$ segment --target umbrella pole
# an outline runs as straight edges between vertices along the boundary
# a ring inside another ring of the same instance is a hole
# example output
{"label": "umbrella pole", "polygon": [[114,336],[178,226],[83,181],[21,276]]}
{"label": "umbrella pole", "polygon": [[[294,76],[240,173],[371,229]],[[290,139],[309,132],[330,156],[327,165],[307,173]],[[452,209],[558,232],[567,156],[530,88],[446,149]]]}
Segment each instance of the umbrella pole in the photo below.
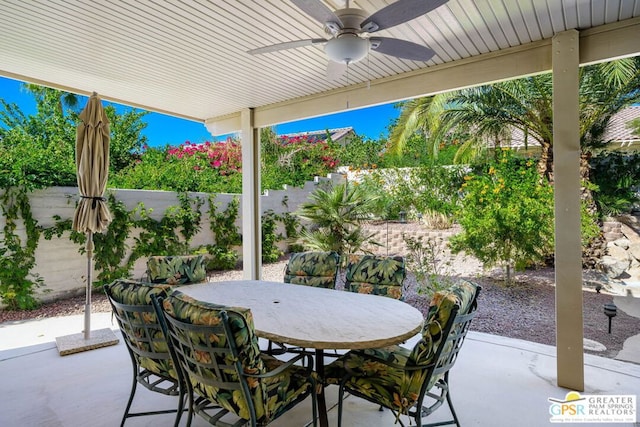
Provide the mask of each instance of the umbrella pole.
{"label": "umbrella pole", "polygon": [[110,328],[106,328],[91,332],[90,317],[91,317],[92,269],[93,241],[93,232],[87,233],[87,243],[86,247],[87,257],[87,276],[84,324],[84,333],[78,333],[60,337],[56,337],[56,345],[61,356],[99,348],[117,344],[119,341]]}
{"label": "umbrella pole", "polygon": [[91,280],[92,264],[92,258],[93,246],[92,241],[93,233],[89,231],[87,238],[87,275],[86,294],[84,316],[84,339],[89,341],[91,328],[90,329],[91,306],[92,278]]}

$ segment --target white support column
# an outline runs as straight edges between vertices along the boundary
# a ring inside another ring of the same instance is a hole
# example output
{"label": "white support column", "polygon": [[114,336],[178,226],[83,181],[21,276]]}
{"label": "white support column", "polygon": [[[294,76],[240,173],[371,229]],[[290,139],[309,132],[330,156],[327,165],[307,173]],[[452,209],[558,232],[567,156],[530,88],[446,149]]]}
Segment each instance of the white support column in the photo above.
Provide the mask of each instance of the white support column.
{"label": "white support column", "polygon": [[578,391],[584,391],[583,319],[580,208],[580,176],[579,105],[578,101],[579,81],[579,31],[570,30],[555,35],[552,40],[553,88],[553,145],[555,200],[555,257],[557,374],[558,386]]}
{"label": "white support column", "polygon": [[243,260],[243,279],[257,280],[261,278],[262,265],[261,258],[261,218],[260,195],[260,142],[258,130],[254,128],[254,114],[253,109],[246,109],[241,112],[242,163],[242,208]]}

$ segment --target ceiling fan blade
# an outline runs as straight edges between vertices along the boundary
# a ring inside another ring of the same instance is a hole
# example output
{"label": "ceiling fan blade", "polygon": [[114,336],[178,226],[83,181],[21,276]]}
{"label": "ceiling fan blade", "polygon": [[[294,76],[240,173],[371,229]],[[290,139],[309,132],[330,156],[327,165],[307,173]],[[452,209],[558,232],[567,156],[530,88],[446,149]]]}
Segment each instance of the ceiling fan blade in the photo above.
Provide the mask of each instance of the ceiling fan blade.
{"label": "ceiling fan blade", "polygon": [[[337,29],[343,29],[343,24],[340,18],[320,0],[291,0],[298,8],[322,24],[332,29],[337,26]],[[334,23],[335,25],[330,25],[330,23]]]}
{"label": "ceiling fan blade", "polygon": [[427,61],[432,58],[435,54],[433,50],[425,46],[414,43],[409,41],[392,38],[380,37],[373,37],[369,39],[373,51],[400,58],[418,61]]}
{"label": "ceiling fan blade", "polygon": [[414,19],[431,11],[447,2],[449,0],[397,0],[397,1],[381,9],[364,20],[361,24],[361,29],[366,32],[370,33],[392,27]]}
{"label": "ceiling fan blade", "polygon": [[293,41],[285,42],[276,44],[254,49],[247,51],[247,53],[254,55],[295,48],[312,45],[326,43],[328,39],[320,38],[315,39],[309,39]]}
{"label": "ceiling fan blade", "polygon": [[344,75],[347,69],[347,64],[337,62],[329,60],[327,67],[326,73],[328,79],[333,81],[338,80]]}

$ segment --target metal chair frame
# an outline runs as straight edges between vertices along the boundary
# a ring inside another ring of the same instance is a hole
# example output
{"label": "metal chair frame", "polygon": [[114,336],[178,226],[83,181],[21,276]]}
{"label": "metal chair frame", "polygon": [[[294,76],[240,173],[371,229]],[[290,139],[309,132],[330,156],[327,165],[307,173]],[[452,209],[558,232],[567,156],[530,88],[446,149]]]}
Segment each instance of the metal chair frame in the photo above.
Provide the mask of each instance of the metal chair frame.
{"label": "metal chair frame", "polygon": [[[303,393],[287,405],[281,409],[281,415],[311,394],[312,396],[313,426],[316,427],[317,413],[315,391],[315,384],[311,375],[313,368],[313,358],[307,354],[301,354],[291,359],[277,368],[265,374],[247,374],[243,368],[236,345],[234,335],[231,329],[227,312],[221,307],[220,314],[222,321],[219,325],[195,325],[181,321],[173,317],[162,308],[162,298],[152,297],[155,310],[163,317],[161,321],[173,353],[181,369],[187,386],[189,403],[188,410],[187,427],[191,425],[193,414],[198,414],[210,424],[219,427],[238,427],[247,425],[258,427],[256,412],[247,381],[248,378],[268,378],[279,374],[297,362],[303,359],[312,381],[311,387],[307,393]],[[191,382],[193,379],[202,384],[218,388],[241,390],[246,401],[250,415],[250,420],[240,419],[232,423],[222,420],[230,412],[205,396],[195,396],[194,388]],[[215,346],[212,342],[196,343],[189,339],[190,333],[218,334],[225,333],[227,346]],[[204,373],[213,371],[216,377],[220,379],[220,372],[234,370],[239,379],[237,383],[224,382],[210,378]],[[218,362],[219,356],[230,354],[235,362],[231,365],[222,364]],[[193,356],[197,350],[200,355],[209,353],[210,359],[209,363],[198,360]],[[249,327],[245,322],[244,327]]]}
{"label": "metal chair frame", "polygon": [[[455,305],[447,322],[443,329],[443,337],[434,356],[435,362],[428,365],[418,366],[403,366],[384,361],[380,362],[392,367],[406,371],[428,370],[420,390],[416,405],[409,409],[407,415],[416,423],[416,427],[438,426],[454,424],[461,427],[452,402],[449,384],[449,372],[454,365],[472,321],[476,314],[477,304],[477,298],[480,290],[478,286],[468,313],[464,314],[459,313],[459,306]],[[380,405],[380,403],[348,387],[346,383],[355,373],[349,371],[340,383],[338,413],[338,427],[342,426],[343,399],[345,390],[351,394]],[[446,400],[453,418],[450,420],[426,424],[422,422],[423,418],[427,417],[439,408]],[[389,408],[393,412],[401,426],[405,426],[395,409]],[[426,389],[430,381],[434,376],[439,378],[429,390]],[[425,398],[431,399],[430,405],[425,404]]]}
{"label": "metal chair frame", "polygon": [[[176,364],[177,379],[159,372],[153,372],[140,366],[136,356],[161,360],[173,360],[170,352],[145,351],[138,347],[135,343],[146,343],[148,348],[153,349],[153,344],[160,341],[165,345],[166,339],[163,333],[159,339],[156,333],[163,330],[159,321],[155,323],[142,320],[149,318],[143,314],[157,314],[153,305],[133,305],[123,304],[115,300],[107,284],[104,288],[112,307],[112,311],[118,323],[130,357],[132,362],[133,376],[131,391],[120,426],[125,424],[126,419],[141,416],[176,413],[175,426],[179,425],[182,414],[186,409],[185,404],[186,397],[184,383],[180,369]],[[151,391],[170,396],[178,396],[178,407],[173,409],[139,412],[134,413],[130,412],[138,383]],[[122,310],[123,316],[117,311]]]}

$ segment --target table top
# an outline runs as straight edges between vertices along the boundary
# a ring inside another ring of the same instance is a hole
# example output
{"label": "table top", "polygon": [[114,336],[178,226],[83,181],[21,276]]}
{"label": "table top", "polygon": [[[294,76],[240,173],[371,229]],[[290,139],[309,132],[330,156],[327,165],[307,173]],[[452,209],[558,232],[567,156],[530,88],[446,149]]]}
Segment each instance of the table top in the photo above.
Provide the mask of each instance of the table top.
{"label": "table top", "polygon": [[185,294],[199,300],[227,306],[251,308],[257,335],[270,340],[300,347],[322,349],[353,349],[378,348],[402,342],[418,333],[422,326],[423,316],[417,309],[401,301],[386,297],[306,286],[264,281],[243,280],[239,281],[212,282],[183,286],[178,289]]}

